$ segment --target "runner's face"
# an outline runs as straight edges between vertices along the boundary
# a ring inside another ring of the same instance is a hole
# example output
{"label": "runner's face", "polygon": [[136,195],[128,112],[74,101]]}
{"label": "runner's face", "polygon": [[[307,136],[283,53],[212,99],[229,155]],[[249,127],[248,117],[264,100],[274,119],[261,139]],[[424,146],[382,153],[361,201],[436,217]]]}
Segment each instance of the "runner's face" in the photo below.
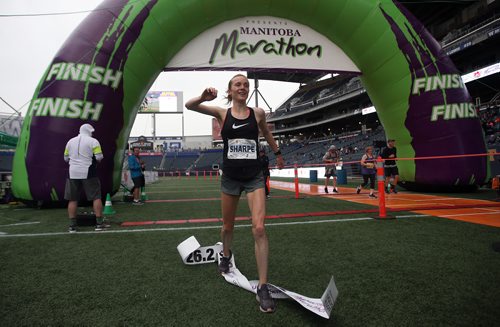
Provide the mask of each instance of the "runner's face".
{"label": "runner's face", "polygon": [[232,79],[231,87],[229,91],[233,101],[246,101],[249,91],[249,83],[247,78],[243,76],[237,76]]}

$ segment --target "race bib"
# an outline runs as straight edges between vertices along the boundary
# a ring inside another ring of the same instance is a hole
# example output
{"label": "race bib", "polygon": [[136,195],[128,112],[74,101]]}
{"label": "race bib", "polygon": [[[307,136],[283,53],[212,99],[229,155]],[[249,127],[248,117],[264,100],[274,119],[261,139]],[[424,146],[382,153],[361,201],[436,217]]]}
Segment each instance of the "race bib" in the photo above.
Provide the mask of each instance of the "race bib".
{"label": "race bib", "polygon": [[228,146],[227,159],[257,159],[257,145],[255,140],[247,139],[228,139]]}

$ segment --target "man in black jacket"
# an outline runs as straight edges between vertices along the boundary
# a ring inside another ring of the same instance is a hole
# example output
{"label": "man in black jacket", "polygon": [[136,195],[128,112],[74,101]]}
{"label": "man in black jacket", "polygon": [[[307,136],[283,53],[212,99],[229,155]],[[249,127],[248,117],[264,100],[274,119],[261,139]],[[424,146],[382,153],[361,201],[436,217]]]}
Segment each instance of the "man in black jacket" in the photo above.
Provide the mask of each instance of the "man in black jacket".
{"label": "man in black jacket", "polygon": [[[396,187],[399,177],[399,173],[396,161],[397,155],[397,150],[395,146],[395,139],[388,139],[387,143],[387,147],[382,150],[381,156],[384,160],[385,185],[386,193],[390,193],[391,189],[395,193],[397,193]],[[392,177],[393,181],[389,188],[388,186]]]}

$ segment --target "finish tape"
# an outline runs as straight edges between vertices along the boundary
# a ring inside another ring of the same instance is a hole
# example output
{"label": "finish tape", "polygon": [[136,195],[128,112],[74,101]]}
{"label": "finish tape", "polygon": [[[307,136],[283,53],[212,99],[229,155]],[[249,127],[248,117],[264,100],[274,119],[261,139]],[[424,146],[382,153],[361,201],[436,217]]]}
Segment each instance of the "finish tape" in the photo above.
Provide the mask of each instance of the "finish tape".
{"label": "finish tape", "polygon": [[[338,291],[335,284],[333,275],[328,285],[321,298],[310,298],[269,283],[268,284],[271,297],[277,299],[293,299],[305,308],[324,318],[328,319],[338,295]],[[219,263],[219,254],[222,250],[222,243],[219,242],[212,246],[208,246],[202,247],[193,235],[177,245],[177,249],[185,265],[194,265],[211,263],[215,262]],[[258,280],[253,280],[249,281],[239,270],[236,266],[233,253],[231,260],[230,272],[222,275],[228,283],[238,286],[255,294],[258,286]]]}

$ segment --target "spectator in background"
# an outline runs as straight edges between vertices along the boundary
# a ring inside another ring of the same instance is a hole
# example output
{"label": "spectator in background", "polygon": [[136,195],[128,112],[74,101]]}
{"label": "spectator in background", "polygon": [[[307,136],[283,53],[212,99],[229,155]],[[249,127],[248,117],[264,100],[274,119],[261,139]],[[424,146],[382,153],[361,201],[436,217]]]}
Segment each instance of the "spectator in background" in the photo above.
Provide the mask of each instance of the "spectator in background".
{"label": "spectator in background", "polygon": [[[388,195],[391,190],[395,193],[397,193],[396,186],[398,182],[399,173],[396,161],[397,155],[397,150],[395,146],[395,139],[388,139],[387,143],[387,147],[382,150],[381,156],[384,160],[385,185],[385,190]],[[392,184],[390,183],[391,177],[393,181]]]}
{"label": "spectator in background", "polygon": [[77,231],[76,226],[76,218],[78,202],[81,191],[85,190],[86,199],[93,202],[93,208],[96,218],[96,225],[95,230],[99,231],[109,226],[103,224],[102,210],[101,189],[100,179],[97,176],[97,163],[103,159],[103,153],[99,141],[91,136],[95,129],[89,124],[83,124],[80,128],[79,135],[69,140],[65,147],[64,156],[64,160],[69,163],[69,177],[66,181],[64,198],[68,201],[68,213],[70,221],[69,232],[74,233]]}
{"label": "spectator in background", "polygon": [[335,145],[331,145],[328,150],[323,157],[323,162],[327,164],[325,168],[325,187],[324,189],[325,193],[329,193],[328,188],[329,179],[332,178],[333,188],[332,193],[338,193],[337,185],[336,166],[339,160],[340,156],[340,152],[337,150]]}
{"label": "spectator in background", "polygon": [[145,163],[141,160],[139,155],[141,150],[137,147],[133,147],[133,152],[128,158],[128,164],[132,180],[134,185],[132,190],[133,196],[133,200],[132,205],[142,205],[145,203],[141,201],[141,191],[145,184],[144,169],[145,171]]}
{"label": "spectator in background", "polygon": [[261,148],[259,154],[259,162],[261,163],[263,175],[264,177],[264,182],[266,198],[269,199],[270,197],[270,190],[268,185],[270,177],[269,163],[269,159],[264,148]]}
{"label": "spectator in background", "polygon": [[369,198],[378,198],[374,194],[375,180],[376,176],[375,159],[373,155],[373,146],[367,146],[364,154],[361,159],[361,171],[363,179],[363,183],[357,187],[356,193],[359,194],[361,191],[362,187],[365,187],[369,181],[370,185],[370,189]]}

